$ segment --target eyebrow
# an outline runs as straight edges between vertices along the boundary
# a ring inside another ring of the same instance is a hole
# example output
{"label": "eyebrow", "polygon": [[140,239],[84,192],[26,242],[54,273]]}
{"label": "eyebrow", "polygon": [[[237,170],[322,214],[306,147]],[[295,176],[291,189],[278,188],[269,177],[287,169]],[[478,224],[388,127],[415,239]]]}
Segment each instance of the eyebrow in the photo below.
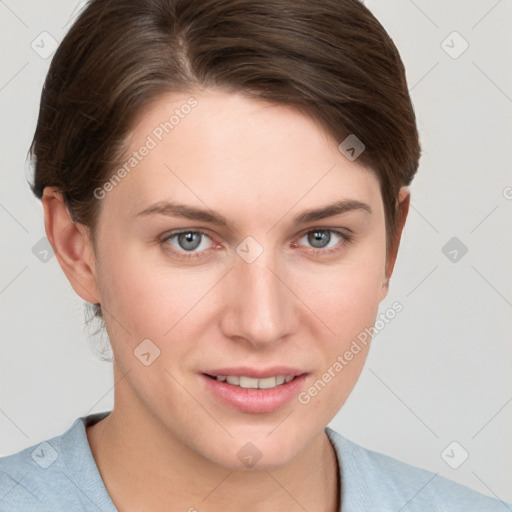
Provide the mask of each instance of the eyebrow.
{"label": "eyebrow", "polygon": [[[197,221],[209,223],[218,226],[227,227],[231,227],[231,223],[226,220],[221,214],[210,209],[203,209],[194,207],[171,201],[160,201],[138,213],[135,217],[142,217],[156,214],[187,219]],[[369,205],[360,201],[350,199],[348,200],[343,200],[315,209],[310,209],[303,212],[293,219],[293,224],[297,225],[320,220],[352,211],[363,211],[372,216],[372,211]]]}

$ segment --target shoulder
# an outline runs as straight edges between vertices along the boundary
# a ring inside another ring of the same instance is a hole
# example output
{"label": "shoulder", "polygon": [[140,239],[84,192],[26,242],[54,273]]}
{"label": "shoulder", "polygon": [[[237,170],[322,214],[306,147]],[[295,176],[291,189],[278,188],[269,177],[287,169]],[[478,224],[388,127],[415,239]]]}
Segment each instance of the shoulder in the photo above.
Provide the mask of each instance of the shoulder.
{"label": "shoulder", "polygon": [[70,491],[71,481],[66,477],[67,471],[59,454],[62,454],[62,436],[56,436],[43,442],[30,446],[19,452],[5,457],[0,458],[0,510],[4,511],[19,510],[46,510],[52,500],[61,499],[68,495]]}
{"label": "shoulder", "polygon": [[503,502],[485,495],[430,471],[416,467],[384,454],[367,449],[347,439],[327,426],[326,432],[337,453],[340,466],[342,489],[342,503],[354,505],[346,508],[351,511],[365,510],[394,511],[403,509],[409,512],[495,512],[502,512],[509,507]]}
{"label": "shoulder", "polygon": [[[34,512],[79,511],[97,510],[95,489],[93,484],[97,483],[94,460],[90,451],[85,433],[84,418],[75,419],[71,427],[64,433],[28,447],[11,455],[0,457],[0,512]],[[92,416],[100,416],[105,413],[100,413]]]}

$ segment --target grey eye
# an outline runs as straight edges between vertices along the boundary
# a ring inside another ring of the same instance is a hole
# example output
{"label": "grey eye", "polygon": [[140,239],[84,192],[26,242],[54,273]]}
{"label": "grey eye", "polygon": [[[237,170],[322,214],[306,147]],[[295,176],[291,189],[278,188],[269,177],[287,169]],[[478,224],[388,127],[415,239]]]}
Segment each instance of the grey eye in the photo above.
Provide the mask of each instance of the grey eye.
{"label": "grey eye", "polygon": [[183,249],[188,251],[198,249],[196,248],[200,246],[202,234],[198,232],[185,232],[176,235],[178,243],[182,249]]}
{"label": "grey eye", "polygon": [[318,248],[322,248],[326,247],[329,243],[331,239],[331,232],[327,230],[315,230],[307,233],[308,241],[313,247]]}

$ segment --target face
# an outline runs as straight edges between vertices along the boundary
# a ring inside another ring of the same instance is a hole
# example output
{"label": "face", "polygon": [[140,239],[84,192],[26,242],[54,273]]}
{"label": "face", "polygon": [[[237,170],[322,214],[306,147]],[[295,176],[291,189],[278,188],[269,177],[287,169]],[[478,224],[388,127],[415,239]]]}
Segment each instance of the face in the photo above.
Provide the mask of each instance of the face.
{"label": "face", "polygon": [[[358,336],[375,323],[379,303],[385,296],[386,239],[383,203],[377,177],[354,161],[349,161],[315,122],[292,109],[215,91],[162,97],[140,118],[129,139],[125,173],[102,188],[95,269],[97,288],[117,366],[126,376],[116,391],[116,406],[131,414],[152,418],[161,430],[196,453],[226,468],[240,468],[239,450],[250,441],[261,453],[260,465],[270,467],[285,464],[321,434],[351,392],[362,369],[370,345],[359,342],[350,359],[344,356]],[[337,203],[341,208],[316,216],[312,212]],[[282,385],[277,377],[295,377]],[[231,384],[221,378],[231,374]],[[245,377],[236,385],[236,376]]]}

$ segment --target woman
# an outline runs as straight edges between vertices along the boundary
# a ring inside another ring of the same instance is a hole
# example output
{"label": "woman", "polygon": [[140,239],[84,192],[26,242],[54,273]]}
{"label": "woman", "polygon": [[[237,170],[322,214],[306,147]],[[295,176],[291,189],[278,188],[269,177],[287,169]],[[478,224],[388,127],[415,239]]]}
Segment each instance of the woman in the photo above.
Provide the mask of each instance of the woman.
{"label": "woman", "polygon": [[78,295],[95,306],[96,315],[103,320],[114,354],[115,405],[112,411],[81,417],[64,434],[0,460],[2,510],[149,510],[246,510],[366,511],[371,510],[500,510],[503,504],[441,477],[356,445],[326,426],[343,405],[359,377],[370,345],[368,337],[389,285],[410,200],[409,186],[418,168],[420,146],[403,66],[393,42],[370,12],[357,0],[301,1],[196,0],[92,0],[55,53],[45,84],[32,151],[35,163],[34,193],[43,201],[46,233],[61,267]]}

